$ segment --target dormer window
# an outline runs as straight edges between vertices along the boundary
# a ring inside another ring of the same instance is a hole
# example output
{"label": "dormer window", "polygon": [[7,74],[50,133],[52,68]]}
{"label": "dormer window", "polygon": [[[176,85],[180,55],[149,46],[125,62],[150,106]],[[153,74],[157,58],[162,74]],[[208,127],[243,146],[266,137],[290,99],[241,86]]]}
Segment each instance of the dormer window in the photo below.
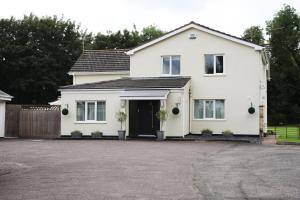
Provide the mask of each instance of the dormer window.
{"label": "dormer window", "polygon": [[179,75],[180,73],[180,56],[162,56],[162,74],[165,75]]}

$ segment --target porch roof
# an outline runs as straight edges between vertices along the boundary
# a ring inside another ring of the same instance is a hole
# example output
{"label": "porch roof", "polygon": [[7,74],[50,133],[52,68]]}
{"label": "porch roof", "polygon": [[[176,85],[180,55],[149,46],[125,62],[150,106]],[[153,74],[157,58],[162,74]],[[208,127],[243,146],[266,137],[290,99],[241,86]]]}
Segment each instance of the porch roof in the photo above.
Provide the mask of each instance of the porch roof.
{"label": "porch roof", "polygon": [[12,101],[11,100],[13,97],[6,93],[0,90],[0,100],[8,101]]}
{"label": "porch roof", "polygon": [[173,88],[182,88],[189,82],[190,78],[191,77],[184,77],[178,76],[176,77],[130,77],[113,80],[91,83],[72,85],[63,86],[59,89],[64,90],[64,89],[81,90],[112,89],[137,90],[142,88],[145,89],[155,89],[168,88],[166,89]]}
{"label": "porch roof", "polygon": [[168,93],[169,95],[169,90],[136,90],[132,91],[125,91],[120,94],[120,99],[131,100],[158,100],[167,99]]}

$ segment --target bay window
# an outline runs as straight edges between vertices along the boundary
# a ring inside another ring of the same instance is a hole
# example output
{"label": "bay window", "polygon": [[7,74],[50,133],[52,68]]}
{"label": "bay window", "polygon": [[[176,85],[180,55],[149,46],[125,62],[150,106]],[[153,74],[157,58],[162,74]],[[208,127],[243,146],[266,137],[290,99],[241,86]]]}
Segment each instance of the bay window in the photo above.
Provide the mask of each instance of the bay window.
{"label": "bay window", "polygon": [[211,100],[197,99],[198,100],[194,100],[194,119],[224,119],[224,114],[225,116],[224,109],[224,100],[222,99]]}
{"label": "bay window", "polygon": [[90,122],[96,121],[94,122],[101,121],[105,121],[106,119],[106,106],[105,101],[77,101],[76,106],[77,106],[76,111],[76,121],[92,121]]}

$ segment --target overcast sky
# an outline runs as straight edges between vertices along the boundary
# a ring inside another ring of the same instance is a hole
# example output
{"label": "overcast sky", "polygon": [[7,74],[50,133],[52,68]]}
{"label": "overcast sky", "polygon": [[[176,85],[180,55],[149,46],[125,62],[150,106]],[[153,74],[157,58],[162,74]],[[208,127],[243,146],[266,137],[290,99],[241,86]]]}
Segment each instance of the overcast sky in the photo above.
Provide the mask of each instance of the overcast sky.
{"label": "overcast sky", "polygon": [[265,21],[272,19],[274,13],[282,8],[283,4],[288,4],[297,9],[298,13],[300,12],[300,0],[79,0],[0,0],[0,17],[5,18],[12,16],[18,18],[22,18],[24,14],[28,14],[31,12],[39,16],[51,15],[64,16],[65,19],[70,19],[80,23],[82,28],[95,33],[100,32],[104,33],[108,30],[114,31],[126,28],[131,29],[134,23],[139,30],[143,27],[150,25],[155,25],[163,30],[168,31],[192,21],[238,36],[242,34],[244,29],[252,25],[260,25],[265,28]]}

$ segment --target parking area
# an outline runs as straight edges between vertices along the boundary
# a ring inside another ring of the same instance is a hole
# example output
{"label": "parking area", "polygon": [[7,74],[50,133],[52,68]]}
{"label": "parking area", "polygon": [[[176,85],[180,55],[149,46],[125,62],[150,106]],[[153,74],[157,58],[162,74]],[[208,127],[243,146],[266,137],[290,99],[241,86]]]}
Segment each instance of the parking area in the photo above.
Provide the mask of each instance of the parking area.
{"label": "parking area", "polygon": [[300,146],[268,145],[261,145],[245,143],[190,141],[166,141],[162,142],[150,141],[83,140],[10,140],[0,140],[0,199],[7,200],[37,200],[126,199],[249,199],[253,198],[278,199],[295,199],[300,197]]}

